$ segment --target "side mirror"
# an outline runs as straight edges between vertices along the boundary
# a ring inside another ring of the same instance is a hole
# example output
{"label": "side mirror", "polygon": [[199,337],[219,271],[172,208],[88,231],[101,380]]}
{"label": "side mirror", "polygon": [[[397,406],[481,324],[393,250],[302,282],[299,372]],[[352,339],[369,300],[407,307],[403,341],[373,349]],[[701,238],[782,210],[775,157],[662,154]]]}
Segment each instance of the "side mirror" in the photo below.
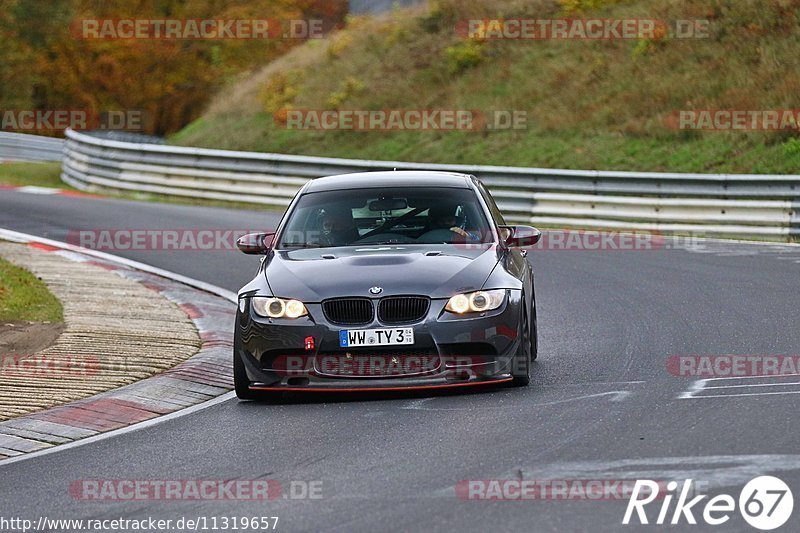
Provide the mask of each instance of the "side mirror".
{"label": "side mirror", "polygon": [[253,233],[247,234],[237,239],[237,246],[242,253],[254,255],[268,253],[272,246],[272,241],[275,235],[274,231],[264,233]]}
{"label": "side mirror", "polygon": [[503,226],[501,229],[506,244],[510,247],[525,247],[534,245],[541,239],[542,232],[536,228],[529,226],[517,225],[515,226]]}

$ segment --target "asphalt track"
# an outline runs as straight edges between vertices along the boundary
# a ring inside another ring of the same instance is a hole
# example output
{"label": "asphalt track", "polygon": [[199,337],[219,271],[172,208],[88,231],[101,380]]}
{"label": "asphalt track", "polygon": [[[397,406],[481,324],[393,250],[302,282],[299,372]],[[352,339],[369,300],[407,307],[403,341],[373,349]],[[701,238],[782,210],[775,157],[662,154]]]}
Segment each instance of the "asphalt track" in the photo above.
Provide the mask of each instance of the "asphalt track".
{"label": "asphalt track", "polygon": [[[227,401],[199,412],[86,445],[0,467],[0,517],[101,518],[280,516],[278,531],[466,530],[579,531],[660,530],[659,526],[621,526],[626,501],[464,501],[453,490],[460,480],[511,479],[692,479],[708,484],[711,492],[737,495],[746,481],[759,475],[777,475],[800,497],[800,428],[796,422],[800,398],[798,386],[727,388],[716,398],[682,398],[695,381],[667,371],[667,357],[682,354],[800,354],[800,247],[709,242],[693,249],[677,246],[647,251],[533,251],[529,255],[535,269],[541,350],[530,387],[458,394],[296,398],[280,405]],[[224,229],[274,227],[277,213],[140,203],[118,200],[36,195],[0,190],[0,227],[60,240],[79,229]],[[321,500],[85,502],[69,495],[70,484],[79,479],[258,479],[322,481]],[[258,260],[232,251],[139,251],[113,253],[234,290],[251,278]],[[736,512],[723,527],[680,525],[679,530],[755,531]],[[796,509],[784,531],[800,530],[800,510]]]}

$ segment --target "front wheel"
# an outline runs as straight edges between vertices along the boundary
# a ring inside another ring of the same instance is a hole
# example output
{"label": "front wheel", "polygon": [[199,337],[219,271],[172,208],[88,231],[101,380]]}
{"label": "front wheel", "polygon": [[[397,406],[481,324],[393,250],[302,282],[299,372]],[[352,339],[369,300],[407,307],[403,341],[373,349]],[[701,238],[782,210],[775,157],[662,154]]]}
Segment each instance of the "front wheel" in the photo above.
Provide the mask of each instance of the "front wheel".
{"label": "front wheel", "polygon": [[[521,324],[520,341],[518,351],[512,361],[512,380],[511,385],[515,387],[520,387],[529,385],[530,381],[530,373],[531,361],[533,356],[532,352],[533,342],[531,338],[530,323],[528,319],[528,315],[527,310],[523,310],[523,314]],[[523,306],[525,300],[523,295]]]}
{"label": "front wheel", "polygon": [[241,342],[237,324],[234,334],[233,365],[234,388],[238,399],[251,400],[256,399],[256,394],[249,389],[250,381],[245,369],[245,366],[238,352]]}
{"label": "front wheel", "polygon": [[533,313],[533,318],[531,322],[531,332],[530,336],[531,352],[530,360],[535,361],[538,356],[538,328],[536,314],[536,309],[534,306]]}
{"label": "front wheel", "polygon": [[255,393],[249,389],[250,382],[245,369],[244,364],[240,357],[237,353],[233,353],[233,371],[235,390],[237,397],[244,400],[252,400],[256,399]]}

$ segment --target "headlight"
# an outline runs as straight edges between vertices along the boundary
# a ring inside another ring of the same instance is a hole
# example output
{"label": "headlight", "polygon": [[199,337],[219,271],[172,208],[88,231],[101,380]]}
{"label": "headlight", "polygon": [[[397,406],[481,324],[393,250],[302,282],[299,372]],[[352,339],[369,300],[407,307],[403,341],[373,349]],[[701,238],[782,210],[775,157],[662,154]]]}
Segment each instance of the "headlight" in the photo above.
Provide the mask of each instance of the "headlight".
{"label": "headlight", "polygon": [[279,298],[252,297],[252,304],[253,308],[257,314],[263,317],[276,318],[297,318],[308,314],[307,310],[302,302],[294,299],[287,300]]}
{"label": "headlight", "polygon": [[495,289],[497,290],[479,291],[454,295],[448,302],[445,308],[448,311],[459,314],[471,312],[483,312],[499,308],[503,304],[506,293],[505,289]]}

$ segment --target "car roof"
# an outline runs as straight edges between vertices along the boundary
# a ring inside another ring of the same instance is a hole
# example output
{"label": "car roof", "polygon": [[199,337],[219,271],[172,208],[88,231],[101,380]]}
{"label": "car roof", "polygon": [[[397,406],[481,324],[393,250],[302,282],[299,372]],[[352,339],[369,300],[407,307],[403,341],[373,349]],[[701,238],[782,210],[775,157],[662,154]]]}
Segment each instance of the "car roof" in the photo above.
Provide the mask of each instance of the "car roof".
{"label": "car roof", "polygon": [[465,174],[434,171],[377,171],[336,175],[314,179],[306,185],[305,193],[313,192],[373,188],[396,187],[435,187],[470,188],[469,184],[471,176]]}

